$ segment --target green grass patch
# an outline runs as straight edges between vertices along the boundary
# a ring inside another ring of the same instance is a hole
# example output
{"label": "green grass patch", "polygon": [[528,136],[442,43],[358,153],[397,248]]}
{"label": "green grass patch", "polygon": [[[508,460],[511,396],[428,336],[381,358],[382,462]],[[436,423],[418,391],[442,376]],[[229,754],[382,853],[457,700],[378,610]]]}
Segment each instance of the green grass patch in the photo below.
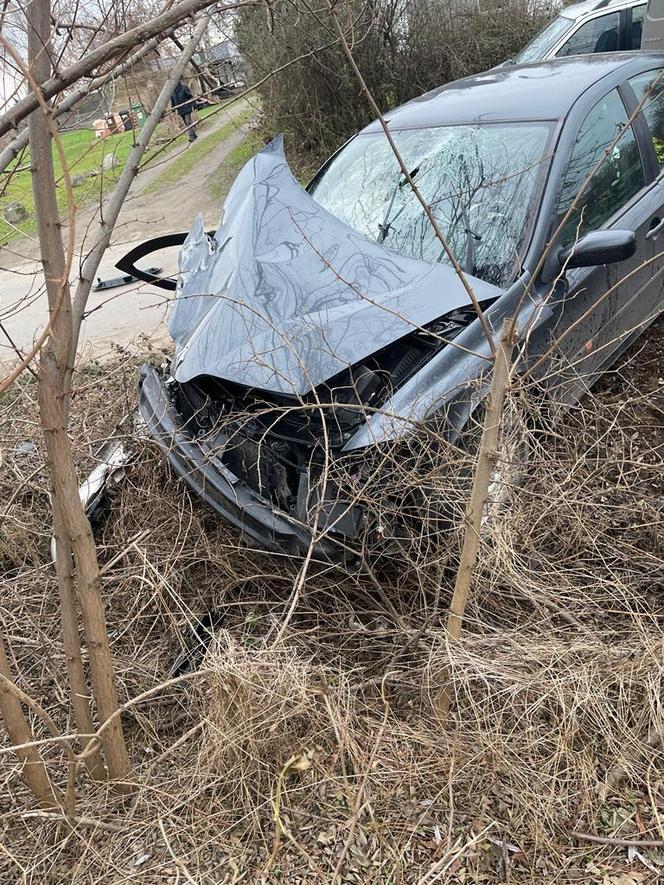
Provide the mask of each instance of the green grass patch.
{"label": "green grass patch", "polygon": [[[244,140],[231,151],[217,169],[208,176],[208,184],[211,195],[217,199],[221,199],[225,197],[243,165],[265,145],[266,141],[264,134],[257,130],[252,130],[247,135]],[[314,162],[294,162],[290,159],[289,164],[299,182],[305,187],[311,179],[318,167]]]}
{"label": "green grass patch", "polygon": [[[102,193],[106,193],[113,188],[139,133],[131,131],[101,139],[97,139],[92,128],[62,133],[61,138],[66,164],[71,176],[86,176],[85,180],[72,189],[77,210],[98,201]],[[36,223],[29,152],[27,148],[0,176],[0,245],[4,245],[22,234],[32,235],[36,230]],[[68,210],[66,189],[63,177],[59,154],[54,143],[53,154],[57,188],[57,202],[62,217],[66,216]],[[13,226],[4,219],[4,212],[12,202],[18,202],[28,211],[28,219]],[[197,114],[204,127],[212,124],[209,118],[228,102],[202,108]],[[105,156],[113,153],[117,160],[116,168],[100,172]],[[158,141],[163,124],[160,124],[153,140]],[[169,134],[164,131],[161,137],[165,137]]]}
{"label": "green grass patch", "polygon": [[200,135],[197,141],[191,144],[187,149],[171,162],[157,178],[152,181],[146,190],[147,194],[176,184],[220,144],[225,141],[240,127],[250,120],[255,113],[254,109],[246,106],[237,116],[208,135]]}
{"label": "green grass patch", "polygon": [[242,142],[230,151],[222,163],[217,167],[216,171],[211,172],[208,178],[208,184],[211,195],[218,200],[225,197],[239,171],[248,160],[263,147],[264,142],[259,132],[252,129],[247,135]]}
{"label": "green grass patch", "polygon": [[223,101],[216,104],[207,106],[200,109],[195,112],[199,120],[204,120],[212,115],[213,115],[220,111],[218,110],[228,104],[228,99]]}
{"label": "green grass patch", "polygon": [[[66,163],[71,176],[86,175],[85,180],[72,189],[77,209],[98,200],[102,191],[106,192],[112,187],[117,179],[134,143],[135,132],[131,131],[96,140],[93,130],[86,129],[63,133],[61,139]],[[35,231],[36,225],[29,152],[27,148],[0,176],[0,245],[4,245],[22,233],[30,234]],[[53,153],[57,187],[56,191],[59,210],[63,216],[67,214],[67,193],[63,177],[59,154],[54,143]],[[20,202],[28,212],[28,219],[15,226],[9,224],[4,217],[4,211],[11,202]],[[116,169],[100,171],[104,158],[111,154],[116,156],[118,163]]]}

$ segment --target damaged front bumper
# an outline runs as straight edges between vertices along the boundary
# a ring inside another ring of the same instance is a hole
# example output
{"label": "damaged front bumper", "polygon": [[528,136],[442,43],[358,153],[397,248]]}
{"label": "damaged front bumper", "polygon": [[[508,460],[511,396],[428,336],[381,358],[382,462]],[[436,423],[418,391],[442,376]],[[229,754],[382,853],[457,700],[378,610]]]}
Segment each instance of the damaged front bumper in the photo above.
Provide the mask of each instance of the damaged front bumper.
{"label": "damaged front bumper", "polygon": [[361,565],[362,555],[346,543],[342,537],[336,538],[329,532],[315,538],[309,528],[301,522],[275,508],[271,502],[253,489],[223,463],[220,455],[223,451],[223,439],[216,438],[213,446],[204,439],[197,439],[184,429],[165,380],[155,368],[145,364],[141,370],[139,382],[139,411],[149,434],[163,449],[174,469],[201,498],[247,538],[266,550],[288,555],[298,554],[305,555],[313,548],[314,558],[325,563],[339,565],[349,570],[357,570]]}

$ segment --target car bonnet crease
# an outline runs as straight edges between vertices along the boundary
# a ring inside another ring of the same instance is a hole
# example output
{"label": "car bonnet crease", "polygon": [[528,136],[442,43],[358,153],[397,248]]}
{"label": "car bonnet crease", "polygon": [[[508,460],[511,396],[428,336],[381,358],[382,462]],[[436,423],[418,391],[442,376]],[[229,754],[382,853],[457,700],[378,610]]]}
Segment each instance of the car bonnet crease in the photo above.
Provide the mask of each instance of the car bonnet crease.
{"label": "car bonnet crease", "polygon": [[[180,275],[177,294],[169,319],[169,331],[176,345],[170,371],[177,382],[185,382],[202,375],[210,375],[246,386],[288,395],[302,395],[408,333],[469,302],[468,294],[452,267],[400,255],[358,233],[322,208],[295,179],[285,159],[281,137],[270,143],[244,166],[227,196],[220,226],[213,239],[206,235],[199,216],[180,252]],[[469,275],[468,280],[479,302],[497,298],[502,290]]]}

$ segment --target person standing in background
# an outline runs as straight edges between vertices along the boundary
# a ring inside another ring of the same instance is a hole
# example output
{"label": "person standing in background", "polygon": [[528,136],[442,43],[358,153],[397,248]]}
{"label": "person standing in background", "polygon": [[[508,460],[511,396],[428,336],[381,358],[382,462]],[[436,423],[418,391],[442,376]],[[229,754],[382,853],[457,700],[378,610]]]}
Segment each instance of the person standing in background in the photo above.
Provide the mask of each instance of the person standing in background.
{"label": "person standing in background", "polygon": [[181,118],[183,125],[186,129],[189,142],[192,142],[198,138],[193,120],[194,98],[192,92],[182,79],[180,80],[173,92],[170,100],[172,109],[176,111]]}

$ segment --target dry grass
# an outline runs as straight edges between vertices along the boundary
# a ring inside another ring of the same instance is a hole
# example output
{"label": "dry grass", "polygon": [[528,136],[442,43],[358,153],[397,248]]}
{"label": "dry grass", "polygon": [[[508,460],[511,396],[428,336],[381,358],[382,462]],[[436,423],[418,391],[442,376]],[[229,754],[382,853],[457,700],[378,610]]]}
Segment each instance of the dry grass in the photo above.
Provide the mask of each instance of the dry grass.
{"label": "dry grass", "polygon": [[[412,529],[410,558],[381,570],[382,596],[365,576],[351,578],[320,566],[311,569],[287,631],[276,642],[300,564],[239,546],[236,536],[186,490],[147,442],[116,493],[108,519],[97,530],[113,649],[123,701],[154,688],[154,693],[123,714],[137,786],[131,799],[118,797],[80,775],[76,830],[31,810],[11,755],[2,756],[0,869],[6,882],[332,882],[336,869],[344,883],[592,882],[625,885],[654,880],[664,865],[664,850],[646,847],[628,858],[628,848],[578,842],[575,830],[624,839],[664,840],[663,753],[656,736],[664,732],[662,697],[664,555],[662,322],[621,367],[553,433],[534,438],[528,482],[489,530],[463,641],[450,650],[442,627],[458,544],[458,526]],[[49,711],[64,734],[70,732],[54,578],[48,563],[48,499],[40,451],[16,451],[18,443],[37,439],[33,384],[25,382],[2,399],[2,616],[21,686]],[[85,367],[78,379],[74,432],[82,472],[90,467],[96,446],[132,401],[136,359],[120,356],[111,367]],[[467,459],[440,447],[447,473],[432,470],[425,486],[429,495],[454,495],[457,515],[467,486]],[[452,666],[456,701],[449,722],[438,722],[434,703],[442,674]],[[182,647],[193,648],[197,672],[160,689]],[[197,648],[192,628],[205,613],[214,613],[214,640]],[[63,754],[51,745],[46,755],[55,778],[66,777]],[[404,495],[415,474],[400,461],[393,473]]]}

